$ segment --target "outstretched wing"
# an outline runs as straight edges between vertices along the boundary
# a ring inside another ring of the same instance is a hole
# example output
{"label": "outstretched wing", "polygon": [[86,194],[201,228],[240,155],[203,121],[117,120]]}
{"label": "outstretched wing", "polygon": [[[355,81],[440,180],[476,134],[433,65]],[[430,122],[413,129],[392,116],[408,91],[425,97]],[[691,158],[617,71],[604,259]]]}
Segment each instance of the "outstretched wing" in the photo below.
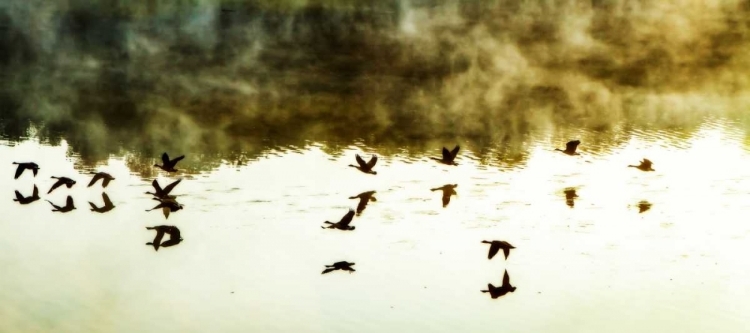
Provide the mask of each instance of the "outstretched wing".
{"label": "outstretched wing", "polygon": [[446,149],[448,148],[444,147],[443,146],[442,152],[442,156],[444,161],[450,161],[451,159],[451,152]]}
{"label": "outstretched wing", "polygon": [[153,241],[154,248],[158,250],[158,247],[161,243],[162,239],[164,235],[164,230],[160,228],[158,230],[157,228],[157,233]]}
{"label": "outstretched wing", "polygon": [[495,242],[491,242],[493,243],[491,244],[488,256],[488,259],[492,259],[498,252],[500,248],[500,244]]}
{"label": "outstretched wing", "polygon": [[170,193],[174,188],[176,186],[182,181],[182,178],[181,178],[174,182],[173,182],[165,187],[163,191],[164,195],[166,195]]}
{"label": "outstretched wing", "polygon": [[99,209],[94,203],[90,202],[88,202],[91,208],[91,209],[95,211]]}
{"label": "outstretched wing", "polygon": [[95,184],[98,180],[102,178],[102,174],[100,173],[96,173],[90,182],[87,187],[90,187]]}
{"label": "outstretched wing", "polygon": [[64,181],[62,179],[58,179],[58,181],[54,184],[53,185],[48,192],[48,194],[52,192],[54,190],[62,185],[63,185]]}
{"label": "outstretched wing", "polygon": [[34,185],[32,197],[34,197],[38,198],[38,189],[36,185]]}
{"label": "outstretched wing", "polygon": [[159,194],[163,192],[163,191],[158,182],[155,178],[152,182],[152,186],[154,187],[156,193]]}
{"label": "outstretched wing", "polygon": [[337,269],[335,268],[328,268],[324,270],[321,274],[326,274],[335,270]]}
{"label": "outstretched wing", "polygon": [[162,206],[162,210],[164,215],[166,219],[168,219],[171,209],[168,207],[164,206],[163,208]]}
{"label": "outstretched wing", "polygon": [[109,177],[105,178],[104,178],[102,183],[102,187],[106,188],[107,187],[109,183],[113,178]]}
{"label": "outstretched wing", "polygon": [[111,201],[107,194],[103,192],[102,194],[102,198],[106,207],[114,207],[114,206]]}
{"label": "outstretched wing", "polygon": [[501,286],[507,287],[505,286],[510,286],[509,280],[509,276],[506,269],[503,279],[503,285]]}
{"label": "outstretched wing", "polygon": [[450,152],[451,154],[451,158],[454,159],[457,155],[460,149],[459,145],[456,145],[452,151]]}
{"label": "outstretched wing", "polygon": [[348,226],[351,222],[355,214],[355,211],[351,209],[349,209],[348,213],[339,221],[340,225],[344,226]]}
{"label": "outstretched wing", "polygon": [[15,179],[18,179],[25,169],[25,167],[21,164],[20,163],[17,167],[15,174]]}
{"label": "outstretched wing", "polygon": [[165,165],[169,164],[170,160],[168,155],[165,151],[162,155],[162,163]]}
{"label": "outstretched wing", "polygon": [[15,190],[15,194],[16,198],[17,201],[21,201],[25,199],[18,190]]}
{"label": "outstretched wing", "polygon": [[357,153],[355,156],[357,162],[361,168],[367,168],[367,164]]}
{"label": "outstretched wing", "polygon": [[70,208],[74,207],[74,204],[72,196],[68,195],[66,201],[66,207]]}
{"label": "outstretched wing", "polygon": [[510,247],[506,247],[504,248],[503,248],[505,259],[507,259],[509,255],[510,249]]}
{"label": "outstretched wing", "polygon": [[578,140],[571,140],[573,141],[569,141],[566,145],[566,150],[575,152],[574,151],[578,148],[577,147],[580,143],[580,141]]}
{"label": "outstretched wing", "polygon": [[178,157],[177,157],[171,160],[170,163],[174,165],[175,164],[181,160],[184,159],[185,156],[183,155]]}
{"label": "outstretched wing", "polygon": [[372,169],[375,165],[376,164],[378,159],[377,156],[373,155],[369,162],[366,164],[369,169]]}

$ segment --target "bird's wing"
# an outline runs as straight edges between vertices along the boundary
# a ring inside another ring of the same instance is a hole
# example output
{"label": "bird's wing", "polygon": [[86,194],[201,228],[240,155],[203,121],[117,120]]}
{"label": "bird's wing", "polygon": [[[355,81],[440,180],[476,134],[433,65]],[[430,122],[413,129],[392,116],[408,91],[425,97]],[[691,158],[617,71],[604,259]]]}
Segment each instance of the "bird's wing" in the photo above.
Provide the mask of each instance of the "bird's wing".
{"label": "bird's wing", "polygon": [[34,168],[33,170],[32,168],[33,175],[36,176],[38,172],[38,168]]}
{"label": "bird's wing", "polygon": [[179,240],[181,238],[181,234],[179,229],[178,228],[173,226],[172,228],[171,226],[167,232],[170,236],[170,240],[175,239],[175,240]]}
{"label": "bird's wing", "polygon": [[107,187],[109,183],[113,178],[109,177],[105,178],[104,178],[102,183],[102,187]]}
{"label": "bird's wing", "polygon": [[509,255],[510,249],[509,247],[504,247],[506,248],[503,248],[505,259],[507,259]]}
{"label": "bird's wing", "polygon": [[372,169],[375,165],[377,163],[378,157],[374,155],[372,157],[367,164],[367,167],[370,169]]}
{"label": "bird's wing", "polygon": [[182,180],[182,178],[181,178],[176,181],[171,183],[164,188],[163,191],[164,195],[166,195],[170,193]]}
{"label": "bird's wing", "polygon": [[168,207],[164,206],[163,208],[162,206],[162,210],[164,215],[166,219],[168,219],[171,209]]}
{"label": "bird's wing", "polygon": [[20,201],[25,199],[18,190],[15,190],[15,195],[17,200]]}
{"label": "bird's wing", "polygon": [[168,154],[165,151],[162,155],[162,163],[166,166],[170,161]]}
{"label": "bird's wing", "polygon": [[449,204],[450,200],[450,195],[444,195],[443,194],[442,199],[443,206],[447,206]]}
{"label": "bird's wing", "polygon": [[19,178],[21,174],[22,174],[25,169],[25,167],[21,164],[19,164],[16,170],[15,175],[15,179]]}
{"label": "bird's wing", "polygon": [[443,146],[442,152],[442,156],[444,161],[448,161],[451,160],[451,152],[446,149],[448,148],[444,147]]}
{"label": "bird's wing", "polygon": [[184,159],[185,156],[183,155],[180,156],[175,158],[170,161],[170,163],[174,165],[175,164],[181,160]]}
{"label": "bird's wing", "polygon": [[349,209],[348,213],[343,217],[342,218],[339,223],[343,226],[348,226],[351,222],[354,216],[355,212],[354,210],[350,209]]}
{"label": "bird's wing", "polygon": [[488,259],[492,259],[498,252],[500,248],[500,244],[496,243],[497,242],[492,242],[490,248],[488,256]]}
{"label": "bird's wing", "polygon": [[104,202],[105,206],[109,207],[113,207],[114,206],[111,201],[107,194],[103,192],[102,194],[102,198]]}
{"label": "bird's wing", "polygon": [[357,162],[361,168],[367,168],[367,164],[357,153],[355,156]]}
{"label": "bird's wing", "polygon": [[68,195],[70,196],[67,196],[66,203],[66,207],[74,207],[74,204],[72,196]]}
{"label": "bird's wing", "polygon": [[458,145],[456,145],[452,151],[449,153],[451,153],[451,157],[454,158],[456,157],[460,149],[460,146]]}
{"label": "bird's wing", "polygon": [[36,185],[34,185],[34,187],[32,197],[38,197],[38,189]]}
{"label": "bird's wing", "polygon": [[95,184],[98,180],[102,178],[102,174],[100,173],[96,173],[98,174],[95,174],[91,181],[89,183],[87,187],[90,187]]}
{"label": "bird's wing", "polygon": [[157,229],[157,233],[153,241],[153,243],[155,247],[161,244],[162,239],[164,235],[164,230],[160,229]]}
{"label": "bird's wing", "polygon": [[566,150],[575,151],[580,142],[579,140],[571,140],[573,141],[569,141],[566,145]]}
{"label": "bird's wing", "polygon": [[57,179],[59,180],[54,184],[53,185],[48,192],[48,194],[52,192],[55,189],[61,186],[65,182],[61,179]]}
{"label": "bird's wing", "polygon": [[503,286],[510,286],[509,280],[509,276],[506,269],[504,274],[503,281]]}
{"label": "bird's wing", "polygon": [[152,182],[152,186],[153,186],[157,195],[163,192],[163,191],[156,178]]}
{"label": "bird's wing", "polygon": [[321,274],[326,274],[335,270],[337,269],[335,268],[328,268],[324,270]]}
{"label": "bird's wing", "polygon": [[88,202],[92,210],[96,210],[95,211],[99,209],[94,203],[90,202]]}

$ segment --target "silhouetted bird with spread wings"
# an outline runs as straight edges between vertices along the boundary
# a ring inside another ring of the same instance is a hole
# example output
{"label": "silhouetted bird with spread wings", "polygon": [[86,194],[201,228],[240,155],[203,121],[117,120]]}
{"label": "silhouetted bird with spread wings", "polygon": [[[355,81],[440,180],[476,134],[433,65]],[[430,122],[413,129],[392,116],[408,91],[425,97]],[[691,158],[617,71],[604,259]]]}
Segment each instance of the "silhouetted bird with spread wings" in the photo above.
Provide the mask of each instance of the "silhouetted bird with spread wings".
{"label": "silhouetted bird with spread wings", "polygon": [[26,197],[22,196],[20,192],[16,190],[15,193],[16,199],[13,199],[13,201],[16,201],[23,205],[28,204],[29,204],[40,199],[38,192],[38,189],[36,185],[34,185],[33,192],[32,196]]}
{"label": "silhouetted bird with spread wings", "polygon": [[481,290],[481,292],[485,293],[489,292],[492,299],[495,299],[504,295],[510,292],[514,292],[517,288],[511,285],[510,286],[509,277],[507,271],[504,272],[503,280],[502,285],[498,287],[494,287],[492,284],[488,284],[488,290]]}
{"label": "silhouetted bird with spread wings", "polygon": [[102,193],[102,199],[104,203],[105,204],[101,207],[96,206],[93,202],[89,202],[91,209],[89,210],[99,213],[105,213],[110,211],[115,208],[115,207],[106,193]]}
{"label": "silhouetted bird with spread wings", "polygon": [[349,197],[349,199],[359,199],[359,202],[357,206],[356,211],[358,215],[364,210],[369,202],[370,201],[377,201],[375,197],[373,195],[377,192],[375,191],[366,191],[368,192],[363,192],[359,194],[356,196]]}
{"label": "silhouetted bird with spread wings", "polygon": [[326,227],[322,227],[320,228],[329,229],[337,229],[346,231],[355,229],[355,227],[349,225],[352,221],[355,214],[354,209],[349,209],[348,213],[343,216],[339,222],[334,223],[329,221],[323,222],[330,225]]}
{"label": "silhouetted bird with spread wings", "polygon": [[565,151],[558,148],[554,150],[559,151],[565,154],[573,156],[574,155],[581,155],[575,151],[580,143],[581,143],[580,140],[574,140],[567,142]]}
{"label": "silhouetted bird with spread wings", "polygon": [[450,151],[445,147],[442,148],[442,158],[438,158],[432,157],[430,158],[434,160],[447,165],[452,165],[457,166],[458,164],[454,161],[460,149],[459,145],[456,145],[452,151]]}
{"label": "silhouetted bird with spread wings", "polygon": [[328,265],[324,266],[327,268],[320,274],[326,274],[333,271],[338,270],[342,270],[349,271],[349,273],[351,273],[355,271],[351,266],[355,265],[355,263],[351,263],[344,261],[339,261],[341,262],[337,262],[332,265]]}
{"label": "silhouetted bird with spread wings", "polygon": [[34,177],[38,174],[39,167],[36,163],[32,162],[24,162],[20,163],[18,162],[14,162],[12,163],[18,165],[16,169],[15,175],[14,179],[18,179],[26,169],[28,169],[32,170]]}
{"label": "silhouetted bird with spread wings", "polygon": [[64,213],[69,212],[77,208],[74,205],[73,199],[71,196],[67,196],[66,202],[66,206],[60,206],[56,205],[47,199],[47,203],[48,202],[52,205],[54,209],[51,211],[55,212],[59,212]]}
{"label": "silhouetted bird with spread wings", "polygon": [[484,243],[491,244],[489,251],[488,259],[492,259],[499,251],[502,248],[506,259],[508,258],[510,249],[516,248],[505,241],[497,241],[499,240],[487,241],[486,240],[481,242]]}
{"label": "silhouetted bird with spread wings", "polygon": [[183,155],[170,160],[168,155],[165,151],[162,155],[162,165],[156,164],[154,164],[154,167],[158,167],[167,172],[177,172],[178,170],[179,169],[175,169],[176,164],[186,156]]}
{"label": "silhouetted bird with spread wings", "polygon": [[91,187],[93,185],[98,181],[101,179],[102,181],[102,188],[106,188],[110,181],[115,179],[110,174],[103,172],[100,172],[96,173],[92,173],[94,176],[90,182],[87,187]]}
{"label": "silhouetted bird with spread wings", "polygon": [[70,188],[77,183],[76,182],[76,181],[66,177],[57,177],[53,176],[50,178],[57,179],[57,182],[54,183],[50,189],[47,194],[51,193],[52,191],[61,186],[64,185],[68,188]]}
{"label": "silhouetted bird with spread wings", "polygon": [[377,173],[378,172],[372,170],[375,165],[376,164],[378,159],[377,156],[373,155],[369,162],[365,162],[357,153],[355,157],[358,164],[358,166],[356,166],[351,164],[348,166],[356,168],[361,171],[365,173],[376,175]]}

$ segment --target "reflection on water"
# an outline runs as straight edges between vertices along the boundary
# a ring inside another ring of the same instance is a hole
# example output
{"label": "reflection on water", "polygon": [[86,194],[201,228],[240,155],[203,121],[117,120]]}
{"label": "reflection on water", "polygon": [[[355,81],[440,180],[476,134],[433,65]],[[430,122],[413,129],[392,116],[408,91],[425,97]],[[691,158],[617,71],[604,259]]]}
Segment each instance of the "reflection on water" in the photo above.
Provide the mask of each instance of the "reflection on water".
{"label": "reflection on water", "polygon": [[575,202],[575,198],[578,198],[578,196],[575,188],[567,188],[562,192],[564,192],[566,204],[571,208],[574,208]]}
{"label": "reflection on water", "polygon": [[111,201],[109,197],[106,193],[102,192],[102,200],[104,204],[100,207],[96,205],[92,202],[89,202],[92,211],[99,213],[105,213],[110,211],[115,208],[114,204]]}
{"label": "reflection on water", "polygon": [[77,208],[74,205],[73,199],[71,196],[67,196],[66,200],[66,204],[64,206],[60,206],[56,205],[51,201],[47,200],[53,208],[53,212],[67,213]]}

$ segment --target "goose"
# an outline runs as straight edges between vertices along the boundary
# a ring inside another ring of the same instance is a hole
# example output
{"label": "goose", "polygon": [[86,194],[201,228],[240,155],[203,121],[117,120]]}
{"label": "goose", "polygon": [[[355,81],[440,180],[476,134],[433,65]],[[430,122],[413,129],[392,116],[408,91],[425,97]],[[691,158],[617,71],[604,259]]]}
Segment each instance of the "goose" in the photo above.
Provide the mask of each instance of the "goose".
{"label": "goose", "polygon": [[91,209],[89,210],[99,213],[105,213],[110,211],[115,208],[115,207],[106,193],[102,193],[102,197],[104,204],[102,207],[99,207],[94,204],[95,203],[89,202]]}
{"label": "goose", "polygon": [[371,201],[377,201],[375,197],[373,195],[377,192],[375,191],[366,191],[368,192],[363,192],[357,195],[358,196],[352,196],[348,198],[351,199],[359,199],[359,202],[356,209],[357,215],[361,214],[361,213],[366,207],[370,200]]}
{"label": "goose", "polygon": [[52,205],[54,209],[51,211],[55,212],[59,212],[64,213],[69,212],[75,209],[74,203],[72,197],[69,195],[66,200],[66,205],[61,207],[56,205],[47,199],[47,203],[48,202]]}
{"label": "goose", "polygon": [[495,287],[491,284],[488,284],[488,290],[481,290],[481,292],[485,293],[489,292],[492,299],[495,299],[508,293],[509,292],[514,292],[516,289],[516,287],[512,286],[509,281],[509,276],[506,269],[503,277],[503,281],[501,287]]}
{"label": "goose", "polygon": [[487,241],[485,240],[481,242],[484,243],[491,244],[489,251],[488,259],[492,259],[496,255],[500,249],[503,249],[504,254],[506,259],[508,258],[510,249],[516,248],[505,241],[497,241],[499,240]]}
{"label": "goose", "polygon": [[68,188],[70,188],[77,183],[76,182],[76,181],[66,177],[57,177],[53,176],[50,178],[57,179],[58,179],[56,183],[51,187],[47,194],[51,193],[52,191],[61,186],[64,185]]}
{"label": "goose", "polygon": [[16,199],[13,199],[13,201],[16,201],[23,205],[28,204],[29,204],[40,199],[39,195],[38,194],[38,189],[36,185],[34,185],[33,192],[32,196],[28,197],[26,197],[22,196],[20,192],[16,190],[15,193]]}
{"label": "goose", "polygon": [[115,179],[110,174],[103,172],[99,172],[97,173],[92,173],[94,176],[90,182],[87,187],[90,187],[95,184],[98,180],[102,179],[102,188],[106,188],[110,181]]}
{"label": "goose", "polygon": [[26,169],[31,169],[35,178],[38,172],[39,168],[39,167],[36,163],[32,162],[13,162],[13,164],[18,165],[16,169],[15,175],[14,179],[18,179]]}
{"label": "goose", "polygon": [[449,204],[451,196],[453,195],[457,195],[457,191],[456,193],[455,189],[457,186],[457,184],[447,184],[441,187],[433,188],[432,187],[431,191],[435,191],[442,190],[443,192],[442,199],[443,207],[445,207]]}
{"label": "goose", "polygon": [[432,157],[430,158],[434,160],[447,165],[452,165],[456,166],[458,165],[454,160],[456,157],[460,149],[459,145],[456,145],[452,151],[447,151],[449,150],[445,147],[442,148],[442,158],[438,158]]}
{"label": "goose", "polygon": [[162,189],[157,180],[155,178],[152,182],[152,186],[154,187],[154,192],[145,192],[146,194],[150,194],[158,198],[163,199],[168,198],[173,200],[176,196],[168,194],[183,180],[179,179],[171,183]]}
{"label": "goose", "polygon": [[151,209],[146,210],[147,212],[161,208],[166,219],[168,219],[170,212],[175,212],[184,208],[183,204],[179,204],[176,200],[167,198],[159,199],[161,198],[153,198],[153,200],[160,201],[158,205]]}
{"label": "goose", "polygon": [[351,263],[344,261],[339,261],[341,262],[337,262],[332,265],[325,265],[326,269],[320,274],[326,274],[333,271],[338,270],[342,270],[349,271],[350,274],[355,271],[351,266],[355,265],[355,263]]}
{"label": "goose", "polygon": [[353,209],[349,209],[348,213],[343,216],[339,222],[335,223],[328,221],[326,221],[323,223],[331,225],[326,227],[321,226],[321,228],[326,229],[337,229],[346,231],[350,230],[354,230],[356,228],[353,226],[349,226],[350,222],[351,223],[355,213]]}
{"label": "goose", "polygon": [[378,159],[377,156],[373,155],[369,162],[366,163],[357,153],[356,156],[356,160],[359,165],[360,166],[356,166],[351,164],[348,166],[356,168],[361,171],[369,174],[376,175],[377,173],[378,172],[372,170],[372,169],[375,165],[376,164]]}
{"label": "goose", "polygon": [[641,201],[638,203],[639,213],[643,213],[647,211],[651,208],[652,204],[647,201]]}
{"label": "goose", "polygon": [[628,165],[628,167],[633,167],[638,169],[642,171],[655,171],[652,167],[652,163],[649,159],[643,158],[639,165]]}
{"label": "goose", "polygon": [[163,165],[155,164],[154,163],[154,167],[158,167],[167,172],[177,172],[178,170],[174,168],[179,161],[183,159],[184,159],[185,156],[183,155],[170,160],[168,155],[165,151],[162,155],[162,161]]}
{"label": "goose", "polygon": [[573,156],[574,155],[580,155],[580,154],[576,152],[577,146],[581,143],[580,140],[574,140],[567,142],[565,151],[558,148],[555,149],[555,151],[559,151],[565,154]]}

